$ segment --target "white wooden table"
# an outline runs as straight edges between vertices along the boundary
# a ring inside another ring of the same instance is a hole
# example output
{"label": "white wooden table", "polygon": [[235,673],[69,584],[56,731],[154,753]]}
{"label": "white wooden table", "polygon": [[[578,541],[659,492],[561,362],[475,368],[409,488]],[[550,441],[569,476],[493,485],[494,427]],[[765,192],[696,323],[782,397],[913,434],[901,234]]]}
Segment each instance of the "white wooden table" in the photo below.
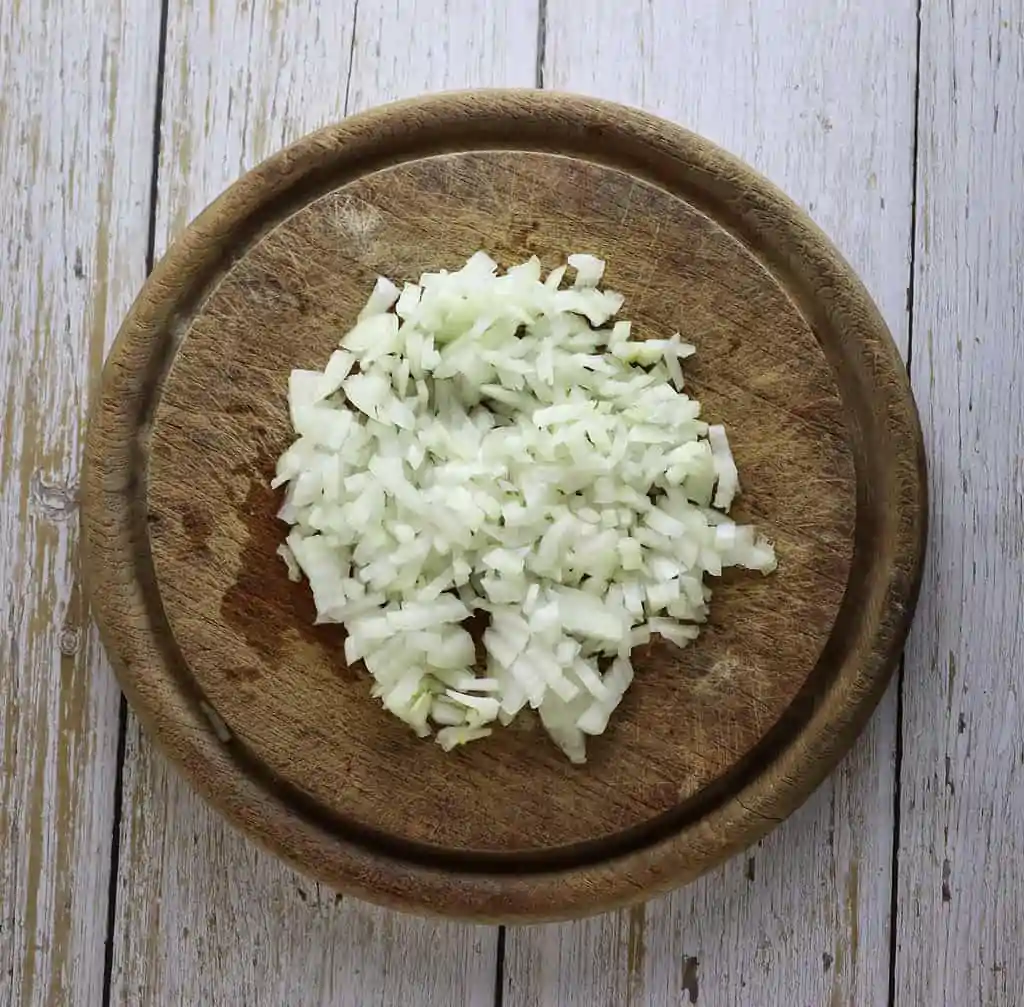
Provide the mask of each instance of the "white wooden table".
{"label": "white wooden table", "polygon": [[[55,1005],[518,1007],[1005,1005],[1024,1005],[1024,33],[1021,0],[310,0],[163,0],[57,0],[1,0],[0,26],[0,1007]],[[811,211],[865,278],[908,361],[930,452],[933,523],[922,601],[903,669],[853,753],[804,808],[763,843],[690,888],[632,911],[573,924],[509,930],[418,921],[342,898],[299,877],[232,832],[188,791],[127,714],[87,613],[80,586],[76,500],[85,409],[106,348],[152,260],[197,211],[247,167],[312,128],[387,99],[441,88],[517,84],[584,91],[638,105],[691,126],[750,161]]]}

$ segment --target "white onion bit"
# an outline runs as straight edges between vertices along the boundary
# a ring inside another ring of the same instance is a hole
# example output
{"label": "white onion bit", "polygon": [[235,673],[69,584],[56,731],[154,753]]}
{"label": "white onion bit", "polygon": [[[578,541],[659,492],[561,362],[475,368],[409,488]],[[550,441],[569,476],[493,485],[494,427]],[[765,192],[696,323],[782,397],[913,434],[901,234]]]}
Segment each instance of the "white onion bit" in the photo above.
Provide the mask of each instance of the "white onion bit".
{"label": "white onion bit", "polygon": [[[777,563],[772,545],[725,515],[740,485],[724,428],[700,421],[700,404],[683,393],[682,359],[695,352],[677,333],[668,339],[633,340],[629,321],[611,321],[624,302],[620,294],[599,288],[606,263],[587,253],[568,256],[574,286],[562,289],[565,265],[544,276],[536,256],[501,274],[492,258],[478,251],[455,273],[427,273],[401,288],[381,276],[361,313],[322,372],[295,370],[289,381],[289,408],[297,439],[280,457],[273,486],[288,485],[279,517],[293,527],[279,551],[292,577],[307,576],[320,621],[346,625],[345,660],[362,660],[374,679],[373,695],[423,737],[432,732],[445,750],[488,736],[495,721],[506,725],[526,706],[536,709],[551,738],[573,762],[585,762],[585,736],[602,734],[633,679],[630,651],[657,634],[680,648],[696,638],[711,596],[702,579],[733,565],[770,573]],[[478,610],[490,619],[482,638],[486,665],[477,671],[475,642],[462,623]]]}

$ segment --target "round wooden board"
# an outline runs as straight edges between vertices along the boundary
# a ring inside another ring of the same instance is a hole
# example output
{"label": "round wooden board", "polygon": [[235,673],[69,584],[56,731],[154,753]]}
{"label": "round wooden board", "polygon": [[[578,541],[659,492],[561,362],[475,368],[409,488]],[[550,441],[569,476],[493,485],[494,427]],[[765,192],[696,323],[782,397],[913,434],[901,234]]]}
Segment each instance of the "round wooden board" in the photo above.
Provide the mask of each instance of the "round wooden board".
{"label": "round wooden board", "polygon": [[[246,175],[196,220],[156,268],[118,335],[93,412],[87,444],[84,517],[87,574],[94,610],[128,697],[150,732],[202,793],[253,837],[326,883],[399,908],[487,919],[533,920],[580,915],[633,901],[694,877],[757,838],[804,800],[849,746],[882,692],[908,629],[920,576],[927,509],[921,436],[903,365],[868,294],[820,232],[778,191],[738,161],[690,133],[635,111],[588,99],[535,92],[479,92],[394,104],[311,135]],[[308,586],[291,583],[275,552],[286,530],[275,518],[281,497],[268,487],[275,460],[292,439],[284,394],[292,367],[321,368],[380,272],[402,282],[428,269],[454,268],[480,247],[507,266],[536,253],[547,268],[584,249],[607,259],[606,285],[623,293],[637,333],[664,336],[678,329],[699,348],[687,376],[707,418],[727,424],[745,490],[733,511],[775,540],[780,568],[771,578],[739,571],[715,583],[710,625],[685,652],[666,644],[635,652],[636,682],[583,767],[571,766],[528,717],[453,755],[415,737],[370,697],[366,670],[344,666],[341,627],[315,627]]]}

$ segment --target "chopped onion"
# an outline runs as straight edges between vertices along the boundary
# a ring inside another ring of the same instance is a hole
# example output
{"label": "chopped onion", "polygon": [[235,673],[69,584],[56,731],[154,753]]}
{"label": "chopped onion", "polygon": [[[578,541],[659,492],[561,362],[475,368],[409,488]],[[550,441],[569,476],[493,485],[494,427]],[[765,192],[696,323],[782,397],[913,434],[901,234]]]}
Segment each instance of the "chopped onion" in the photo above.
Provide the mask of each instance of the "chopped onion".
{"label": "chopped onion", "polygon": [[711,446],[714,468],[718,480],[713,503],[716,508],[726,511],[730,508],[734,497],[739,491],[738,471],[729,446],[724,426],[714,425],[708,427],[708,439]]}
{"label": "chopped onion", "polygon": [[[502,274],[490,256],[478,251],[456,272],[427,273],[401,288],[382,276],[353,326],[321,372],[296,370],[289,377],[289,410],[297,438],[279,459],[273,486],[288,486],[279,517],[293,527],[278,551],[293,579],[308,578],[319,621],[344,623],[346,661],[363,661],[374,680],[372,694],[421,736],[434,735],[445,751],[490,735],[492,723],[507,724],[527,705],[537,710],[550,737],[574,763],[586,761],[585,738],[603,733],[634,677],[629,652],[657,635],[681,648],[696,638],[711,596],[702,579],[732,565],[768,573],[776,567],[773,547],[748,526],[738,526],[725,515],[740,485],[724,428],[701,421],[699,403],[684,395],[681,360],[695,352],[677,333],[666,339],[635,339],[629,321],[611,321],[624,302],[620,294],[599,288],[606,264],[589,253],[568,256],[574,286],[562,288],[566,265],[545,276],[536,256]],[[481,667],[465,622],[475,611],[487,618]]]}

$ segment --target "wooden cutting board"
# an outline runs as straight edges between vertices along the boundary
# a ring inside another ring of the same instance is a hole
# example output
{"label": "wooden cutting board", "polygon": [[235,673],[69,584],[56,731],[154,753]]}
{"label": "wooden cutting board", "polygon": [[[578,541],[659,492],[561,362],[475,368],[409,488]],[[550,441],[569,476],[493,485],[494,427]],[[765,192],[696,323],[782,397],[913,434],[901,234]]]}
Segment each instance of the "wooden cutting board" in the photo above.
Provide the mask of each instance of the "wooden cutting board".
{"label": "wooden cutting board", "polygon": [[[907,632],[919,584],[926,520],[923,446],[904,368],[878,313],[850,269],[811,222],[770,184],[708,142],[660,120],[604,102],[537,92],[479,92],[395,104],[315,133],[252,171],[202,214],[173,246],[139,295],[107,363],[87,436],[84,517],[87,574],[93,607],[127,696],[149,732],[204,796],[255,839],[328,884],[396,907],[486,919],[531,920],[580,915],[633,901],[692,878],[761,836],[805,799],[849,746],[881,695]],[[733,513],[775,540],[780,569],[770,577],[735,571],[714,584],[711,621],[697,644],[681,651],[666,643],[634,652],[636,682],[582,768],[569,764],[528,716],[453,755],[419,739],[371,699],[366,669],[345,666],[341,627],[315,627],[309,587],[291,582],[275,552],[287,529],[274,518],[281,497],[268,486],[276,458],[292,439],[284,394],[291,368],[321,368],[381,273],[401,283],[428,269],[454,268],[480,247],[507,266],[536,253],[549,269],[575,250],[607,259],[606,283],[626,296],[624,311],[642,336],[665,336],[678,329],[699,351],[687,364],[690,391],[729,431],[744,487]]]}

